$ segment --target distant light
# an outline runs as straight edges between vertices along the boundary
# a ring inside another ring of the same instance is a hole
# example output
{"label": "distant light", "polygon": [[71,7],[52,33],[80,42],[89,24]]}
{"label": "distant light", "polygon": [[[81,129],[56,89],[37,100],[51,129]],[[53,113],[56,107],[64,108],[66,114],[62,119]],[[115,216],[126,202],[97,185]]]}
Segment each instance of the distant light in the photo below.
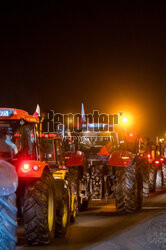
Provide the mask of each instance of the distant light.
{"label": "distant light", "polygon": [[148,156],[146,157],[151,158],[151,155],[149,154],[146,155]]}
{"label": "distant light", "polygon": [[157,165],[159,165],[160,161],[159,163],[159,160],[156,160],[155,163]]}
{"label": "distant light", "polygon": [[127,156],[123,156],[120,158],[127,160],[125,159],[129,159],[129,157]]}
{"label": "distant light", "polygon": [[123,117],[122,119],[123,123],[128,123],[128,118],[127,117]]}
{"label": "distant light", "polygon": [[163,163],[164,159],[165,158],[160,158],[160,162],[161,160]]}
{"label": "distant light", "polygon": [[133,137],[133,133],[130,133],[129,136],[132,137]]}
{"label": "distant light", "polygon": [[70,118],[69,123],[72,123],[74,121],[71,119]]}

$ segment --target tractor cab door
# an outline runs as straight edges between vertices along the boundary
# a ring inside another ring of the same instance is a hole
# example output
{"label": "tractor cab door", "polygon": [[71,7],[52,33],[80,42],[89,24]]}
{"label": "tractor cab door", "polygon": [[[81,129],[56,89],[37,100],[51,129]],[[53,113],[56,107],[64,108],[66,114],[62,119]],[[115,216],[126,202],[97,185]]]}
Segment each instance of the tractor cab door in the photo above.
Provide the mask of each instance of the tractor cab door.
{"label": "tractor cab door", "polygon": [[53,165],[56,164],[56,157],[55,150],[54,139],[52,138],[41,138],[40,143],[40,149],[41,159],[42,161],[46,161],[49,165]]}
{"label": "tractor cab door", "polygon": [[64,151],[63,144],[61,140],[56,140],[54,141],[55,143],[55,147],[56,159],[57,165],[60,167],[58,168],[63,168],[64,166]]}

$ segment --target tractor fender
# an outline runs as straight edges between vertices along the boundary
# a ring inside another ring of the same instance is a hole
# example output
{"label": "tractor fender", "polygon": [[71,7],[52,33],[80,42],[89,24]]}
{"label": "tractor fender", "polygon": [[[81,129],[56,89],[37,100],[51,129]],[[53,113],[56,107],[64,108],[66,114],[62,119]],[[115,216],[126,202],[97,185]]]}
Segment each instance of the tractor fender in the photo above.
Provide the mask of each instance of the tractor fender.
{"label": "tractor fender", "polygon": [[6,161],[2,160],[0,160],[0,196],[6,196],[11,194],[15,192],[17,188],[18,184],[18,177],[16,172],[15,167]]}
{"label": "tractor fender", "polygon": [[74,152],[66,152],[65,157],[66,165],[67,167],[80,166],[84,166],[84,153],[81,151],[75,151],[77,152],[72,153]]}
{"label": "tractor fender", "polygon": [[134,158],[134,156],[131,152],[127,151],[119,150],[117,150],[113,152],[112,153],[109,158],[108,163],[109,167],[110,166],[125,167],[130,166]]}
{"label": "tractor fender", "polygon": [[36,178],[40,178],[42,175],[45,168],[48,168],[48,164],[45,162],[33,160],[24,160],[20,162],[17,168],[17,171],[18,177],[25,177]]}

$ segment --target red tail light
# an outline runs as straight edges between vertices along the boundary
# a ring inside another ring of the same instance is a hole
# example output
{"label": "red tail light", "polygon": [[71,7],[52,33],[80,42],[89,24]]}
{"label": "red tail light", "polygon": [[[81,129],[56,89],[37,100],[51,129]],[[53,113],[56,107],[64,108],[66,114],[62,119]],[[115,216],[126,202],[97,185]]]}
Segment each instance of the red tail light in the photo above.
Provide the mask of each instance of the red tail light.
{"label": "red tail light", "polygon": [[159,160],[155,160],[155,165],[159,165],[160,161]]}
{"label": "red tail light", "polygon": [[33,160],[24,160],[19,162],[21,163],[19,164],[17,169],[17,173],[19,177],[33,177],[37,178],[41,177],[42,174],[45,167],[46,167],[46,163],[44,162],[37,161]]}
{"label": "red tail light", "polygon": [[21,167],[21,171],[25,173],[29,172],[31,170],[30,165],[31,164],[28,164],[24,163]]}

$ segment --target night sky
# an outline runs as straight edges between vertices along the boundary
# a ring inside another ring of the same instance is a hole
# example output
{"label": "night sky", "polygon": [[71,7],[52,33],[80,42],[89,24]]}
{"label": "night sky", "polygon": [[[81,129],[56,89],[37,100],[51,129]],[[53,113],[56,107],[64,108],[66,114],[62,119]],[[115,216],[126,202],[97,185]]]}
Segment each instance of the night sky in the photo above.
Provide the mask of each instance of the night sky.
{"label": "night sky", "polygon": [[1,6],[0,11],[0,103],[1,107],[14,107],[23,108],[32,114],[38,102],[43,110],[52,109],[56,112],[66,113],[71,112],[79,112],[83,101],[86,113],[97,109],[101,112],[113,114],[112,113],[125,110],[131,112],[135,117],[136,126],[144,135],[153,136],[166,134],[166,98],[166,4],[160,4],[157,0],[155,4],[132,3],[118,4],[109,4],[103,1],[96,1],[90,4],[91,1],[77,1],[78,5],[68,1],[67,5],[61,1],[61,5],[57,4],[51,5],[47,3],[42,4],[38,0],[32,5],[11,5]]}

